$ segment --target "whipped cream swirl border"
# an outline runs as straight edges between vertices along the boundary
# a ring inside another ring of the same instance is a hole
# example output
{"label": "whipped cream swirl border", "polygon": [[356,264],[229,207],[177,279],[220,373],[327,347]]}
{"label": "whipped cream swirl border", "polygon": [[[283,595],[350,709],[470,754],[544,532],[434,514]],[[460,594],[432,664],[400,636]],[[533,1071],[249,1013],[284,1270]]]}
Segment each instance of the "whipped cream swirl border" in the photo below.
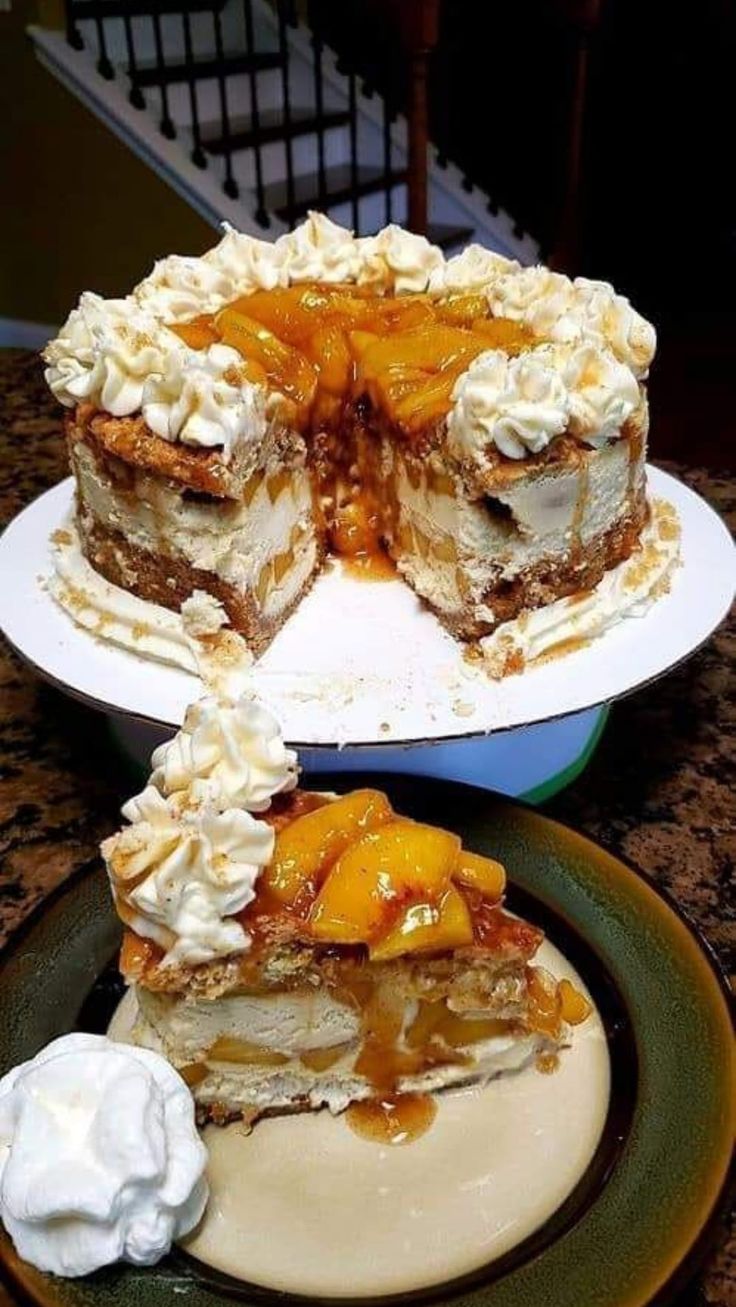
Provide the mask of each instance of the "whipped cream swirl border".
{"label": "whipped cream swirl border", "polygon": [[227,227],[218,245],[200,257],[168,256],[125,299],[105,299],[86,291],[55,339],[44,350],[46,380],[57,399],[68,408],[85,401],[118,418],[140,413],[147,426],[163,439],[222,451],[223,461],[230,461],[239,446],[261,440],[273,413],[274,395],[246,378],[238,352],[218,343],[200,351],[189,348],[169,326],[219,309],[243,295],[304,282],[353,283],[384,293],[484,294],[494,314],[524,323],[543,338],[531,364],[508,359],[500,366],[494,350],[479,356],[458,382],[448,423],[462,457],[481,462],[492,445],[503,457],[522,458],[541,449],[564,429],[592,445],[618,436],[625,421],[644,401],[640,381],[647,375],[656,347],[655,329],[608,283],[579,278],[574,281],[545,267],[524,267],[476,244],[448,259],[431,242],[392,223],[372,237],[357,237],[322,214],[310,213],[302,225],[271,243]]}

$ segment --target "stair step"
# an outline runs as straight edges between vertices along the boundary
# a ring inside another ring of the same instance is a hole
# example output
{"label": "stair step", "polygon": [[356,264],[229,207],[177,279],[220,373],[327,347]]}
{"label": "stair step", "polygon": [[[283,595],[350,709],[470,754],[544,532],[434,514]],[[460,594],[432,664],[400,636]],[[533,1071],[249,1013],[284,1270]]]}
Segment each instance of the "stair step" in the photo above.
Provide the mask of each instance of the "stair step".
{"label": "stair step", "polygon": [[70,7],[73,22],[81,22],[89,19],[113,17],[118,18],[127,15],[133,17],[160,15],[187,12],[191,13],[220,10],[223,5],[223,0],[72,0]]}
{"label": "stair step", "polygon": [[427,230],[427,237],[431,243],[437,245],[445,251],[453,248],[457,245],[465,245],[474,234],[474,228],[437,223],[433,224],[429,223]]}
{"label": "stair step", "polygon": [[[245,117],[235,117],[230,122],[229,146],[232,151],[249,148],[257,144],[265,144],[318,132],[320,120],[310,108],[292,109],[288,131],[284,121],[283,110],[279,109],[261,112],[258,130],[253,128],[249,119]],[[201,132],[202,147],[209,153],[215,155],[225,152],[226,145],[220,122],[203,125]],[[346,125],[350,120],[349,112],[337,110],[323,113],[321,125],[325,130]]]}
{"label": "stair step", "polygon": [[[357,184],[353,190],[351,169],[349,165],[340,165],[325,168],[325,199],[320,199],[318,178],[315,174],[294,177],[294,209],[289,213],[287,186],[285,180],[265,186],[265,207],[284,221],[304,216],[309,209],[336,205],[350,200],[355,193],[358,198],[384,190],[387,176],[382,168],[363,167],[357,168]],[[395,186],[407,181],[407,170],[394,170],[389,175],[390,185]]]}
{"label": "stair step", "polygon": [[143,87],[187,81],[191,75],[197,80],[216,77],[222,74],[226,76],[234,74],[265,71],[281,66],[282,58],[278,51],[252,54],[232,55],[224,57],[222,61],[214,58],[193,60],[190,66],[186,62],[166,64],[161,68],[155,63],[142,63],[137,67],[135,80],[137,85]]}

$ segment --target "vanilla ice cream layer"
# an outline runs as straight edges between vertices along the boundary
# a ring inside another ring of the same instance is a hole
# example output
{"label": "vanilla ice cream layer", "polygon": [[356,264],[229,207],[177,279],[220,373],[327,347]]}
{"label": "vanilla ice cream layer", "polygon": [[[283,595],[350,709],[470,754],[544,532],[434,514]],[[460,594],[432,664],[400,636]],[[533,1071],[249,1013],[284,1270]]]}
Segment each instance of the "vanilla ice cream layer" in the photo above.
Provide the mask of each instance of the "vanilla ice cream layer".
{"label": "vanilla ice cream layer", "polygon": [[[376,1088],[353,1068],[359,1048],[359,1014],[325,994],[281,994],[250,999],[240,994],[211,1003],[173,999],[138,988],[139,1011],[130,1037],[137,1044],[162,1053],[178,1068],[197,1067],[198,1076],[191,1086],[196,1102],[203,1107],[216,1105],[233,1113],[243,1110],[288,1110],[298,1104],[340,1112],[352,1101],[373,1097]],[[542,1053],[554,1051],[557,1042],[541,1034],[502,1034],[467,1046],[474,1063],[439,1066],[398,1080],[399,1092],[428,1092],[521,1070]],[[264,1049],[263,1063],[226,1061],[207,1056],[213,1035],[219,1038],[229,1036]],[[299,1056],[319,1050],[339,1050],[344,1044],[345,1052],[326,1070],[316,1071],[301,1061]],[[277,1052],[287,1059],[281,1065],[269,1065],[264,1058]],[[414,1016],[415,1004],[407,1004],[407,1022]]]}
{"label": "vanilla ice cream layer", "polygon": [[[631,492],[640,488],[644,472],[644,450],[631,463],[629,442],[617,441],[591,452],[584,465],[577,468],[549,468],[500,488],[493,497],[471,501],[459,494],[437,493],[423,473],[410,479],[405,466],[397,462],[396,469],[400,527],[407,524],[418,536],[420,546],[404,557],[399,566],[417,588],[436,608],[452,613],[464,607],[468,598],[479,597],[490,587],[512,579],[549,560],[559,560],[575,546],[579,548],[605,534],[628,512]],[[422,536],[430,545],[424,557]]]}
{"label": "vanilla ice cream layer", "polygon": [[303,532],[305,537],[313,535],[311,490],[307,472],[302,466],[290,468],[287,475],[265,473],[249,503],[188,497],[163,478],[137,471],[133,488],[126,489],[116,486],[87,444],[79,441],[72,451],[80,501],[104,527],[120,532],[131,545],[158,556],[163,553],[185,559],[192,566],[212,573],[239,590],[255,586],[266,563],[289,549],[293,532]]}
{"label": "vanilla ice cream layer", "polygon": [[258,995],[236,994],[222,996],[215,1001],[190,1000],[139,989],[139,1002],[147,1020],[157,1032],[166,1056],[178,1065],[205,1059],[218,1038],[236,1038],[270,1051],[290,1056],[319,1049],[329,1049],[356,1039],[360,1030],[360,1018],[355,1009],[337,1001],[324,989]]}

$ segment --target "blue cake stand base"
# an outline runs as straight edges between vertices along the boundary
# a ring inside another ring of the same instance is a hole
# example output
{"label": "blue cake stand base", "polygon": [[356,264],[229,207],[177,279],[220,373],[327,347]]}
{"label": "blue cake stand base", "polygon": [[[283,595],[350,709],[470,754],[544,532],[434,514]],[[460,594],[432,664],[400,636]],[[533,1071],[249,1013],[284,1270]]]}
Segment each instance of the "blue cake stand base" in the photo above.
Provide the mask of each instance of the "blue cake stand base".
{"label": "blue cake stand base", "polygon": [[[300,760],[305,771],[313,775],[323,772],[370,770],[419,774],[470,783],[534,803],[543,801],[570,784],[584,769],[602,734],[608,714],[606,705],[538,724],[497,733],[489,736],[428,745],[396,747],[384,746],[339,749],[300,749]],[[138,722],[128,717],[109,717],[110,728],[117,746],[134,769],[138,780],[141,772],[147,772],[152,749],[173,732]]]}

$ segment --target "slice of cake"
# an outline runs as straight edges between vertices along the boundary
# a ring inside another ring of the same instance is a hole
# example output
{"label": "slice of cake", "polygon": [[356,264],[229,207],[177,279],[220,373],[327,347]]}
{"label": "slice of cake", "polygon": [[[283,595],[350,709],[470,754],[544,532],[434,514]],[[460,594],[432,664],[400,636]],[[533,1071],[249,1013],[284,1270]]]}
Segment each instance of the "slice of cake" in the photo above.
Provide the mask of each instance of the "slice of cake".
{"label": "slice of cake", "polygon": [[77,492],[77,525],[85,556],[103,577],[145,599],[175,609],[197,589],[223,603],[230,622],[256,653],[262,651],[312,583],[328,551],[364,557],[384,546],[408,582],[457,637],[477,640],[524,611],[591,587],[635,549],[647,517],[644,470],[647,428],[646,375],[656,346],[653,329],[606,283],[569,279],[542,268],[523,268],[475,245],[449,261],[425,240],[393,226],[363,239],[313,213],[301,227],[270,245],[232,231],[201,259],[165,258],[126,300],[107,301],[87,293],[45,353],[49,386],[69,410],[66,429]]}
{"label": "slice of cake", "polygon": [[189,1083],[203,1119],[254,1118],[265,1112],[326,1107],[339,1112],[352,1102],[488,1079],[542,1059],[546,1069],[590,1008],[583,996],[533,963],[543,932],[504,910],[505,873],[500,863],[464,848],[456,834],[397,815],[383,793],[365,789],[335,797],[297,789],[296,756],[284,747],[276,722],[250,699],[231,701],[210,697],[190,707],[182,731],[155,752],[149,786],[122,809],[129,824],[102,845],[117,910],[126,926],[120,965],[138,1000],[133,1040],[163,1052]]}

